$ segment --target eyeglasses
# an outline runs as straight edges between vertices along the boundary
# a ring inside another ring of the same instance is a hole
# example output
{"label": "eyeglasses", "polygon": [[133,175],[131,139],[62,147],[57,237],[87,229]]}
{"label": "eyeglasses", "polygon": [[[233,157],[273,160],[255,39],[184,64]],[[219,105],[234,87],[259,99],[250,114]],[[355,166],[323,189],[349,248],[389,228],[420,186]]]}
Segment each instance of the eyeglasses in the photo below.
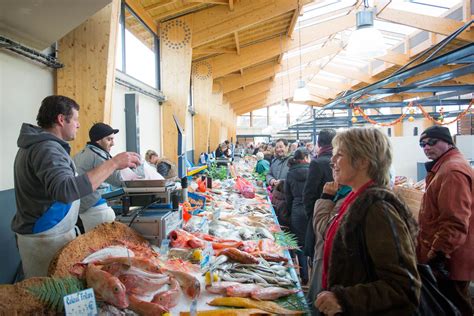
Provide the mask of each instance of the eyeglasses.
{"label": "eyeglasses", "polygon": [[420,141],[419,144],[421,148],[423,148],[427,145],[431,146],[429,147],[436,145],[436,144],[438,141],[438,139],[431,138],[426,141]]}

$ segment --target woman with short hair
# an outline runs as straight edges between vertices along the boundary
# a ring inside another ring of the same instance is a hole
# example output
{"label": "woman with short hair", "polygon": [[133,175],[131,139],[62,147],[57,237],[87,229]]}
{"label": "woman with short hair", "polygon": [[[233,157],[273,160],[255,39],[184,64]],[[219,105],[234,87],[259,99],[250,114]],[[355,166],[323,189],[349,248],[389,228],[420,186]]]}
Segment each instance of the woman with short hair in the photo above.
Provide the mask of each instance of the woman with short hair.
{"label": "woman with short hair", "polygon": [[323,314],[332,315],[339,313],[346,315],[410,315],[418,307],[421,284],[416,265],[414,239],[416,231],[416,224],[411,214],[403,203],[388,189],[389,181],[389,171],[392,160],[392,150],[388,137],[377,128],[352,128],[339,133],[333,140],[334,154],[331,160],[334,172],[334,179],[337,183],[350,186],[352,190],[345,199],[335,219],[330,223],[326,233],[323,255],[322,292],[318,294],[315,305]]}
{"label": "woman with short hair", "polygon": [[158,162],[159,158],[158,153],[157,155],[156,151],[149,149],[151,150],[147,150],[147,151],[145,154],[145,161],[152,165],[156,166]]}

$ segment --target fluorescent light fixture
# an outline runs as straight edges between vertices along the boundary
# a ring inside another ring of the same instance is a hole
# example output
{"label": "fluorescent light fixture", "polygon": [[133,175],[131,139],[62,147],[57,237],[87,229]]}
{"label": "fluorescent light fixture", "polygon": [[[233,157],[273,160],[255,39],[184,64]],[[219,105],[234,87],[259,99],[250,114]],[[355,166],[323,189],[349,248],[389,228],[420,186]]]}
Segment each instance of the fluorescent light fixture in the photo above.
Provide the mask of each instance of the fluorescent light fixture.
{"label": "fluorescent light fixture", "polygon": [[373,11],[367,10],[357,12],[356,17],[356,30],[351,35],[346,50],[347,54],[352,57],[364,59],[370,59],[381,56],[386,55],[386,49],[384,43],[384,39],[380,31],[374,27],[374,22]]}

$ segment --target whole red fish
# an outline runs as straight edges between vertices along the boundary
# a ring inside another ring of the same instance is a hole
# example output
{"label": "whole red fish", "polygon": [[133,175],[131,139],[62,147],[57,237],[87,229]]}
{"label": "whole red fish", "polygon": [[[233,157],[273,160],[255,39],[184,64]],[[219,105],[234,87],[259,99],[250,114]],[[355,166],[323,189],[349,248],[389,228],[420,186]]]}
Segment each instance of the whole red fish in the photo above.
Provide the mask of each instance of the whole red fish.
{"label": "whole red fish", "polygon": [[239,285],[241,283],[230,281],[221,281],[217,282],[213,282],[212,285],[210,285],[206,286],[206,291],[213,294],[226,294],[226,289],[231,286],[235,285]]}
{"label": "whole red fish", "polygon": [[275,300],[281,297],[287,296],[291,294],[297,293],[299,290],[293,289],[293,290],[277,287],[266,287],[268,288],[263,288],[257,289],[251,292],[251,298],[255,299],[256,300]]}
{"label": "whole red fish", "polygon": [[176,229],[176,230],[171,231],[169,235],[171,247],[176,248],[174,247],[181,248],[204,248],[205,244],[204,241],[185,231],[180,229]]}
{"label": "whole red fish", "polygon": [[242,298],[248,297],[255,291],[260,290],[262,287],[256,284],[241,284],[237,285],[234,285],[226,288],[226,295],[232,297],[244,297]]}
{"label": "whole red fish", "polygon": [[130,304],[129,308],[133,311],[143,316],[154,316],[161,315],[166,312],[170,311],[166,308],[158,304],[141,300],[134,295],[129,295],[130,300]]}
{"label": "whole red fish", "polygon": [[161,288],[165,284],[169,281],[169,277],[164,277],[160,279],[153,279],[145,277],[135,274],[123,274],[118,277],[120,281],[124,284],[128,293],[140,295],[146,295],[150,293],[150,292],[154,292]]}
{"label": "whole red fish", "polygon": [[170,278],[170,286],[169,290],[156,294],[152,300],[153,303],[156,303],[168,309],[175,307],[178,303],[180,296],[180,287],[178,281],[174,278]]}
{"label": "whole red fish", "polygon": [[248,253],[239,250],[235,248],[228,248],[223,250],[218,254],[221,255],[225,255],[231,259],[238,262],[242,263],[255,264],[259,263],[258,259],[254,256]]}
{"label": "whole red fish", "polygon": [[288,262],[288,258],[278,254],[265,252],[259,251],[255,251],[257,252],[253,252],[252,254],[258,257],[260,257],[266,260],[266,261],[277,262]]}
{"label": "whole red fish", "polygon": [[95,294],[106,302],[120,308],[127,308],[129,305],[129,301],[126,294],[126,288],[120,280],[109,273],[104,271],[100,269],[96,266],[92,264],[88,264],[85,271],[85,278],[88,286],[94,289]]}
{"label": "whole red fish", "polygon": [[178,282],[185,295],[192,299],[199,297],[201,288],[199,280],[191,274],[180,271],[170,270],[166,271],[175,278]]}

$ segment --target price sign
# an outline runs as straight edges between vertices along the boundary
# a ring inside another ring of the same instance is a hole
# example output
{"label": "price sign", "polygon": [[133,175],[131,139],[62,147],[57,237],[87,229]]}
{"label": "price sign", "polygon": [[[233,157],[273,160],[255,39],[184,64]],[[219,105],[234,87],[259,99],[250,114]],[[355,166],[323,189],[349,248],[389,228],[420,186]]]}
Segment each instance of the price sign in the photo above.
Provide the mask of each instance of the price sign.
{"label": "price sign", "polygon": [[94,316],[98,315],[95,297],[93,289],[90,288],[85,290],[68,295],[63,298],[64,305],[65,309],[65,314],[68,316],[81,316],[85,315],[90,316]]}

